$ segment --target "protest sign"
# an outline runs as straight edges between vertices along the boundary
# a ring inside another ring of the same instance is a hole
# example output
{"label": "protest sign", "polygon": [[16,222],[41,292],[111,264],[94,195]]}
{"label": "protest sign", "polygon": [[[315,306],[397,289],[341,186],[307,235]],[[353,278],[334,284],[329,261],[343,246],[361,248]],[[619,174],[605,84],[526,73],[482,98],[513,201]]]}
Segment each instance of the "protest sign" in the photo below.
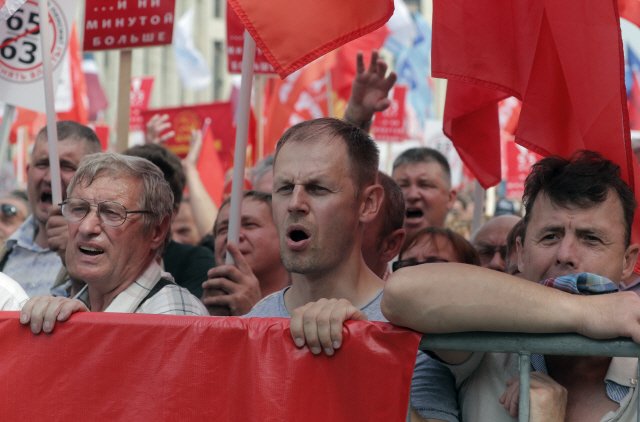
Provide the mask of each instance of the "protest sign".
{"label": "protest sign", "polygon": [[175,0],[87,0],[85,9],[84,38],[83,50],[88,51],[121,49],[127,49],[171,44],[172,42]]}
{"label": "protest sign", "polygon": [[[45,107],[43,74],[38,3],[33,0],[27,0],[8,20],[0,22],[0,100],[8,104],[42,112],[46,111]],[[62,65],[70,38],[74,13],[75,13],[76,0],[49,0],[49,20],[50,36],[52,41],[51,50],[53,73],[53,81],[57,82],[63,67]]]}
{"label": "protest sign", "polygon": [[135,77],[131,79],[130,108],[129,132],[145,130],[144,121],[141,113],[148,108],[148,106],[152,90],[154,79],[153,77]]}
{"label": "protest sign", "polygon": [[[240,19],[230,5],[227,5],[227,43],[228,65],[228,71],[231,73],[241,73],[241,69],[243,49],[244,35],[245,28]],[[276,73],[273,67],[268,61],[260,49],[256,48],[254,67],[254,73],[263,74],[274,74]]]}
{"label": "protest sign", "polygon": [[391,104],[385,111],[376,114],[372,127],[373,133],[376,140],[391,142],[401,142],[407,139],[404,115],[405,113],[405,102],[407,86],[395,86],[391,95]]}

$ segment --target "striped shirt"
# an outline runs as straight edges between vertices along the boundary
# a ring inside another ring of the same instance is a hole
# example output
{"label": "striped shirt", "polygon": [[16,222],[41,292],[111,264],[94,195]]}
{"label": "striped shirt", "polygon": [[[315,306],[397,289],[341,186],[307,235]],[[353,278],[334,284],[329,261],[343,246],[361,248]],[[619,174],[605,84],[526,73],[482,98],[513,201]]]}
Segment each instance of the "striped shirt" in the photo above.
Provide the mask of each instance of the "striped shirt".
{"label": "striped shirt", "polygon": [[[208,312],[199,299],[190,294],[188,290],[173,283],[164,287],[150,298],[140,305],[161,278],[169,279],[173,281],[173,277],[168,273],[162,271],[161,267],[153,260],[143,274],[115,297],[107,307],[104,312],[133,313],[183,315],[208,316]],[[87,284],[75,297],[84,303],[91,310]]]}

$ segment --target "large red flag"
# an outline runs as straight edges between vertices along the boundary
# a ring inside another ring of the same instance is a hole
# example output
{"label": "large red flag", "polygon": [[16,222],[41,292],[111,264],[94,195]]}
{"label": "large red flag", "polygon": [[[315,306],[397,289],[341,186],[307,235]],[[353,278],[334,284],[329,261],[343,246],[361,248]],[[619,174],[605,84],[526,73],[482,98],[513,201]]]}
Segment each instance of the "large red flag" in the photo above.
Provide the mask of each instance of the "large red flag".
{"label": "large red flag", "polygon": [[332,356],[311,354],[307,347],[299,349],[294,345],[286,318],[199,317],[109,313],[82,313],[74,315],[69,322],[57,324],[53,334],[32,335],[28,326],[20,325],[18,312],[0,312],[0,349],[3,355],[0,370],[0,405],[3,420],[38,421],[44,420],[221,421],[405,421],[407,413],[411,380],[420,334],[385,323],[363,322],[348,322],[343,329],[344,345]]}
{"label": "large red flag", "polygon": [[551,0],[500,0],[490,5],[472,0],[439,0],[434,3],[433,55],[433,76],[449,79],[444,120],[444,132],[451,138],[465,163],[472,169],[482,185],[488,187],[500,181],[499,140],[497,102],[511,94],[522,100],[522,109],[516,133],[516,142],[542,155],[557,154],[567,156],[579,148],[599,151],[622,167],[624,179],[634,186],[633,156],[630,149],[623,70],[623,60],[616,0],[585,3],[578,0],[555,1]]}
{"label": "large red flag", "polygon": [[393,14],[394,9],[393,0],[294,0],[229,0],[231,5],[255,41],[279,75],[283,78],[323,55],[350,41],[375,30],[385,24]]}
{"label": "large red flag", "polygon": [[[444,131],[452,140],[461,157],[474,173],[484,187],[492,186],[501,180],[499,153],[498,101],[508,96],[515,96],[523,102],[515,138],[517,143],[543,156],[557,154],[567,157],[580,148],[597,151],[621,166],[623,178],[634,188],[639,187],[640,168],[631,150],[624,73],[624,60],[620,31],[617,0],[606,0],[585,3],[579,0],[499,0],[488,3],[474,0],[438,0],[434,2],[433,39],[433,76],[449,79],[444,119]],[[634,223],[634,242],[638,241],[639,216]]]}

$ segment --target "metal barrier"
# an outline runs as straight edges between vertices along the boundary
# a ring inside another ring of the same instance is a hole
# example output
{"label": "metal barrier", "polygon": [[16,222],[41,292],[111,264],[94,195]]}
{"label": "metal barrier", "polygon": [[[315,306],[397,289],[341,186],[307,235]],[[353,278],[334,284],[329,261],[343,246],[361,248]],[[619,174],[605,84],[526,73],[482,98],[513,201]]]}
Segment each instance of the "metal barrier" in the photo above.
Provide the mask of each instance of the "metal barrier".
{"label": "metal barrier", "polygon": [[[449,334],[424,334],[420,343],[420,350],[469,351],[499,353],[518,353],[520,357],[520,369],[519,422],[529,422],[530,373],[531,369],[530,358],[532,353],[551,355],[628,357],[640,357],[640,345],[635,343],[630,338],[622,338],[603,340],[596,340],[577,334],[536,334],[481,332],[469,332]],[[640,399],[638,405],[638,422],[640,422]],[[640,365],[637,372],[640,381]]]}

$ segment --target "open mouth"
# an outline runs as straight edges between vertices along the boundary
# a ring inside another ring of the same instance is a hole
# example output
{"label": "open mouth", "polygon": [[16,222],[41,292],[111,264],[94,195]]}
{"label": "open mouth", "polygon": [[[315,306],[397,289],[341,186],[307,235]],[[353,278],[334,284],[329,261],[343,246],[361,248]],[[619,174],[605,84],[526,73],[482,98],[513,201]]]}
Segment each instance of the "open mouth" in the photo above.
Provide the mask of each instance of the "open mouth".
{"label": "open mouth", "polygon": [[45,204],[52,204],[52,196],[51,192],[43,192],[41,195],[40,201]]}
{"label": "open mouth", "polygon": [[80,246],[79,249],[82,253],[91,256],[95,256],[104,253],[104,251],[100,249],[91,247],[84,246]]}
{"label": "open mouth", "polygon": [[299,242],[308,239],[309,237],[304,231],[300,230],[293,230],[289,235],[292,241],[297,242]]}
{"label": "open mouth", "polygon": [[407,219],[415,219],[423,217],[424,214],[422,210],[417,208],[407,208],[405,214]]}

